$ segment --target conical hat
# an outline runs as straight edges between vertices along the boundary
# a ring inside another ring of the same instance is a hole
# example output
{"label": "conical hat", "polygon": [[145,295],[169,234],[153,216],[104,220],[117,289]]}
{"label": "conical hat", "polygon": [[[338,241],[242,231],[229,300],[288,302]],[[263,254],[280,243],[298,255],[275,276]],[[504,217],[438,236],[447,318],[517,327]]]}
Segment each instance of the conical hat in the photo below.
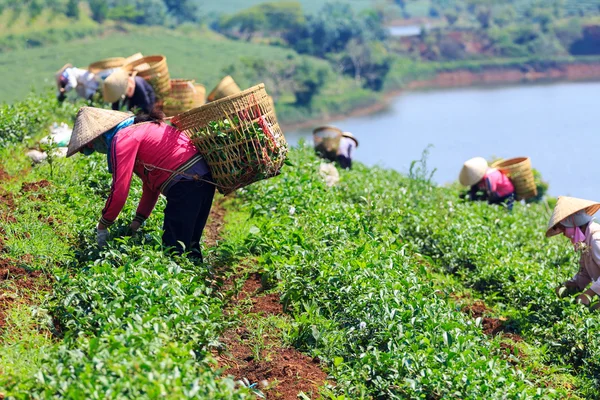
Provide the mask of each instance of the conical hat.
{"label": "conical hat", "polygon": [[475,184],[481,180],[484,176],[488,168],[488,163],[484,158],[480,157],[477,157],[470,159],[465,162],[459,176],[459,182],[464,186],[471,186]]}
{"label": "conical hat", "polygon": [[352,139],[355,142],[357,147],[359,146],[359,142],[358,141],[351,132],[344,132],[343,131],[342,136],[345,137]]}
{"label": "conical hat", "polygon": [[560,196],[551,216],[546,234],[547,238],[561,233],[557,228],[557,225],[563,220],[579,211],[584,210],[590,216],[594,215],[600,208],[600,203],[588,200],[564,196]]}
{"label": "conical hat", "polygon": [[115,102],[119,100],[125,96],[127,90],[129,74],[128,72],[121,68],[119,68],[109,75],[103,83],[103,98],[105,102],[111,103]]}
{"label": "conical hat", "polygon": [[65,70],[72,67],[72,64],[68,63],[67,63],[55,73],[55,78],[57,82],[57,86],[58,85],[60,78]]}
{"label": "conical hat", "polygon": [[83,147],[104,133],[118,125],[118,124],[133,115],[123,112],[91,107],[82,107],[79,111],[76,118],[72,134],[68,145],[67,158],[76,153]]}

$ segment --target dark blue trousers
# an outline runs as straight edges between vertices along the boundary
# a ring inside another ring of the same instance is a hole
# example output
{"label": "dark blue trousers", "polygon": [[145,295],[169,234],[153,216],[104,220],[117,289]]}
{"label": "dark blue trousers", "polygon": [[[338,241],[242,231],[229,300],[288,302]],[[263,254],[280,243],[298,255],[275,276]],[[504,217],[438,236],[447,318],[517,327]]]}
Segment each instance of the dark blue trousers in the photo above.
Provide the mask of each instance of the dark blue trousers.
{"label": "dark blue trousers", "polygon": [[186,180],[178,182],[171,187],[166,194],[167,204],[164,213],[164,220],[162,241],[165,246],[173,247],[180,254],[190,251],[190,257],[202,260],[202,256],[200,248],[200,240],[210,212],[215,191],[215,186],[206,182]]}

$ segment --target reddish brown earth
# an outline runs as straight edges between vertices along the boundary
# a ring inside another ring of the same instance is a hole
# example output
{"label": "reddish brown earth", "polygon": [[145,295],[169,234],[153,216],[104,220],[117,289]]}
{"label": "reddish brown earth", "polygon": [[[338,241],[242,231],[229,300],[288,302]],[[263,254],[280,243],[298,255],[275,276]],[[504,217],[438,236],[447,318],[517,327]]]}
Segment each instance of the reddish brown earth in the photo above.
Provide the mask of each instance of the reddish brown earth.
{"label": "reddish brown earth", "polygon": [[39,191],[40,189],[45,188],[51,185],[51,183],[46,180],[39,180],[41,181],[33,182],[26,182],[22,183],[21,191],[22,193],[33,192]]}
{"label": "reddish brown earth", "polygon": [[563,65],[541,71],[537,71],[532,68],[492,68],[479,72],[475,72],[467,70],[460,70],[437,73],[435,77],[431,79],[413,81],[407,85],[407,89],[440,88],[460,87],[484,85],[530,82],[546,80],[566,80],[571,81],[600,79],[600,64],[571,64],[569,65]]}
{"label": "reddish brown earth", "polygon": [[[7,314],[9,309],[20,303],[26,304],[31,301],[31,291],[50,290],[49,279],[40,271],[30,271],[18,266],[19,262],[10,258],[0,259],[0,298],[0,332],[5,325]],[[32,256],[23,258],[24,262],[30,261]]]}
{"label": "reddish brown earth", "polygon": [[213,202],[210,215],[207,224],[203,233],[204,240],[204,244],[209,247],[215,246],[218,239],[220,239],[220,235],[224,224],[224,216],[226,212],[222,204],[223,200],[222,198]]}
{"label": "reddish brown earth", "polygon": [[6,172],[3,168],[0,167],[0,183],[5,182],[12,180],[12,176]]}
{"label": "reddish brown earth", "polygon": [[[276,334],[263,336],[264,345],[258,361],[252,351],[251,335],[245,326],[241,326],[235,329],[225,332],[222,340],[226,347],[226,352],[217,356],[219,366],[225,369],[226,374],[234,376],[236,380],[246,379],[264,393],[268,399],[296,399],[299,392],[316,394],[319,387],[326,383],[327,375],[320,367],[319,361],[299,352],[295,349],[282,347],[278,342]],[[232,298],[233,304],[250,300],[252,305],[250,312],[262,315],[279,315],[284,313],[278,294],[267,294],[263,293],[260,274],[252,274],[245,282],[239,294]]]}
{"label": "reddish brown earth", "polygon": [[[318,388],[326,384],[327,374],[321,369],[318,361],[292,348],[281,346],[278,332],[268,332],[262,337],[261,351],[257,360],[253,352],[252,334],[243,323],[242,325],[224,332],[221,339],[226,349],[215,355],[225,374],[233,376],[237,380],[246,380],[269,399],[297,400],[298,393],[317,394]],[[252,273],[246,279],[243,271],[223,281],[222,292],[233,289],[235,280],[245,279],[240,291],[232,296],[226,314],[239,305],[251,303],[249,312],[265,316],[284,314],[279,295],[275,293],[265,293],[258,273]],[[205,232],[205,241],[209,246],[215,245],[220,236],[225,210],[218,201],[213,207]]]}

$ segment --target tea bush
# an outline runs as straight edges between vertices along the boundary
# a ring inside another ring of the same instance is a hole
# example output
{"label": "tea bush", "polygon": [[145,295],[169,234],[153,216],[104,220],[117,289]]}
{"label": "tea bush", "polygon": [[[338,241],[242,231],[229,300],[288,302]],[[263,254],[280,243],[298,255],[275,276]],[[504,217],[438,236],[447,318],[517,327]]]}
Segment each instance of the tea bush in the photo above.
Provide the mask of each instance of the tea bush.
{"label": "tea bush", "polygon": [[[293,168],[286,168],[281,178],[250,186],[244,192],[242,209],[250,213],[253,226],[242,246],[257,256],[268,277],[281,288],[283,301],[296,320],[295,344],[325,361],[337,384],[335,391],[351,398],[562,398],[569,396],[594,398],[599,386],[596,377],[599,341],[594,336],[599,319],[578,305],[555,297],[553,288],[569,275],[565,265],[575,265],[575,256],[563,240],[543,238],[548,216],[541,204],[517,205],[511,214],[501,207],[459,201],[457,190],[432,186],[426,166],[417,161],[411,179],[392,171],[358,165],[353,171],[343,172],[340,186],[328,189],[317,174],[319,162],[308,147],[292,152]],[[540,353],[536,361],[521,357],[516,369],[502,352],[502,337],[489,338],[482,333],[481,318],[473,319],[460,311],[454,299],[456,292],[470,290],[507,318],[504,329],[522,335]],[[557,384],[564,376],[553,375],[551,364],[566,372],[568,384]]]}

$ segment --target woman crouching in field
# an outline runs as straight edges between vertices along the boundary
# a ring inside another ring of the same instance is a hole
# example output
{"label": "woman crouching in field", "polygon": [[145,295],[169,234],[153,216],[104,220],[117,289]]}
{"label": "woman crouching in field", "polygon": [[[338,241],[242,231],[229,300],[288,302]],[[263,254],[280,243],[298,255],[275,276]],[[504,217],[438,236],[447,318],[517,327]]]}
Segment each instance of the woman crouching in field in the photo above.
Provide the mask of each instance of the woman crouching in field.
{"label": "woman crouching in field", "polygon": [[468,196],[468,199],[473,201],[478,200],[487,200],[489,204],[505,204],[508,210],[512,210],[515,197],[515,189],[513,184],[507,176],[501,171],[495,168],[490,168],[486,160],[481,157],[475,157],[465,162],[459,176],[459,182],[464,186],[470,187],[470,190],[464,195],[460,196],[464,198]]}
{"label": "woman crouching in field", "polygon": [[199,242],[211,208],[215,187],[210,182],[210,172],[207,165],[187,136],[182,132],[164,123],[162,111],[134,116],[122,112],[83,106],[78,112],[68,150],[67,157],[79,152],[88,155],[96,151],[107,155],[108,169],[113,178],[111,190],[97,227],[97,240],[100,247],[105,246],[109,236],[107,228],[112,225],[123,208],[129,192],[132,175],[136,174],[143,181],[143,191],[135,217],[129,226],[134,233],[150,215],[161,193],[166,196],[167,204],[164,213],[164,232],[162,239],[164,245],[175,248],[180,254],[189,250],[191,256],[202,260]]}
{"label": "woman crouching in field", "polygon": [[[600,238],[600,224],[593,221],[593,216],[600,208],[600,204],[592,201],[568,197],[559,197],[548,226],[546,236],[550,237],[562,233],[571,240],[576,251],[581,253],[579,270],[573,278],[565,282],[555,290],[560,297],[582,292],[577,298],[578,302],[589,306],[594,297],[600,294]],[[590,288],[585,290],[590,283],[592,283]],[[597,304],[594,308],[599,308]]]}

